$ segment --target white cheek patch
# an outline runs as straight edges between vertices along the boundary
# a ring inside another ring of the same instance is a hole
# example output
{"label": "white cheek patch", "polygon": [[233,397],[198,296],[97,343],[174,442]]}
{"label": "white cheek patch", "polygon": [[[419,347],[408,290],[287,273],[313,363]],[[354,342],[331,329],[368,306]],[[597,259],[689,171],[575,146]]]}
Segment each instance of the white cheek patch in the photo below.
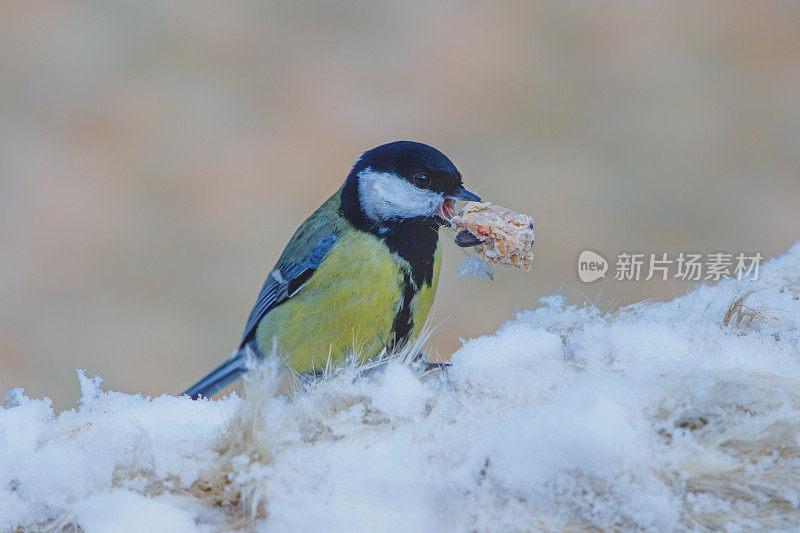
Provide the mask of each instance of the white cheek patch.
{"label": "white cheek patch", "polygon": [[384,221],[425,216],[433,216],[442,204],[444,199],[443,195],[432,191],[418,188],[408,181],[392,173],[382,172],[377,172],[367,168],[359,173],[359,197],[362,208],[367,216],[376,221]]}

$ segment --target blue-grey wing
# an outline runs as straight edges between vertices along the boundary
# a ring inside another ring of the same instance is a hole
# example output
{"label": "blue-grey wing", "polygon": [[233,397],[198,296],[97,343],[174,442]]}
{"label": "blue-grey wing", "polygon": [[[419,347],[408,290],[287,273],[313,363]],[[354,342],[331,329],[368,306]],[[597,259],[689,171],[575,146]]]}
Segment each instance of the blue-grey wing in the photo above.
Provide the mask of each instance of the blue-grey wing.
{"label": "blue-grey wing", "polygon": [[279,262],[272,271],[268,274],[247,321],[239,348],[244,347],[254,336],[259,323],[264,316],[271,310],[296,294],[311,277],[337,240],[337,235],[333,232],[323,235],[301,261],[287,261]]}

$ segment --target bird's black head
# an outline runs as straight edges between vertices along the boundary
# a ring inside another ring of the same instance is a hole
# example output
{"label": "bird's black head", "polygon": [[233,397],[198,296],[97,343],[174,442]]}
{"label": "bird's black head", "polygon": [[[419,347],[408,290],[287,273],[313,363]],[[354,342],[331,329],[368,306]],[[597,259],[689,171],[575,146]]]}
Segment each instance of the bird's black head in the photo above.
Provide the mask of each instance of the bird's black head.
{"label": "bird's black head", "polygon": [[443,154],[434,148],[425,144],[409,141],[396,141],[375,148],[364,153],[354,166],[347,178],[342,193],[342,203],[344,214],[356,225],[380,230],[405,221],[415,221],[432,224],[436,227],[442,224],[448,224],[453,214],[453,205],[457,199],[480,201],[478,197],[463,188],[461,175],[452,162]]}

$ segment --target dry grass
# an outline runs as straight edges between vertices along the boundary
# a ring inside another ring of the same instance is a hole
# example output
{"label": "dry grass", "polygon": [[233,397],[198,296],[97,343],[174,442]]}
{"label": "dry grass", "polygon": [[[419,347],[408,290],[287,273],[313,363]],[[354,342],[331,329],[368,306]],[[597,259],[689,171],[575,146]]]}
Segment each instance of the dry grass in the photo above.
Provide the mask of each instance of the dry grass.
{"label": "dry grass", "polygon": [[728,327],[732,323],[739,326],[752,326],[755,321],[761,321],[773,326],[773,320],[767,310],[763,310],[757,309],[747,304],[747,300],[762,289],[753,287],[746,290],[734,298],[727,310],[723,318],[724,325]]}

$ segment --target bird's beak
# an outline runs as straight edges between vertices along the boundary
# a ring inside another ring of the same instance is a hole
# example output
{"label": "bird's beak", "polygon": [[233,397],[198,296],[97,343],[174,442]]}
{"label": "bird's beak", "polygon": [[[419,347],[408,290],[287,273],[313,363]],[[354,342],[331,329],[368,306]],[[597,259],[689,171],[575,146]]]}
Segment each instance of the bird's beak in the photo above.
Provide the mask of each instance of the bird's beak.
{"label": "bird's beak", "polygon": [[460,187],[455,194],[446,196],[443,203],[436,212],[437,216],[441,219],[444,224],[452,227],[451,220],[454,215],[454,205],[456,200],[460,200],[480,202],[481,200],[478,196],[468,191],[462,187]]}
{"label": "bird's beak", "polygon": [[460,187],[456,194],[450,197],[457,200],[461,200],[477,202],[483,201],[478,196],[462,187]]}

